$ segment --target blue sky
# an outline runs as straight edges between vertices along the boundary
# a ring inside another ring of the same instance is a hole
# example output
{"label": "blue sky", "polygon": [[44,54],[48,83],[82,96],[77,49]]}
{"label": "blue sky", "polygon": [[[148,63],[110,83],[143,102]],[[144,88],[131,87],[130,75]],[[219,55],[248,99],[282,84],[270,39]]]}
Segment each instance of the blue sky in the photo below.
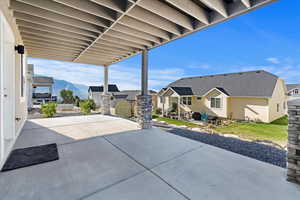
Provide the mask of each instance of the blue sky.
{"label": "blue sky", "polygon": [[[233,19],[200,32],[196,33],[184,38],[154,49],[149,52],[149,88],[158,90],[173,81],[182,77],[191,76],[197,76],[211,74],[236,72],[263,69],[273,73],[285,79],[287,83],[300,83],[300,1],[296,0],[281,0],[268,6],[256,10],[248,14]],[[103,68],[99,66],[86,65],[30,58],[29,63],[35,64],[35,73],[50,76],[79,84],[92,85],[98,85],[102,84],[103,76]],[[116,83],[122,89],[140,89],[140,69],[141,57],[138,55],[111,66],[110,67],[110,83]]]}

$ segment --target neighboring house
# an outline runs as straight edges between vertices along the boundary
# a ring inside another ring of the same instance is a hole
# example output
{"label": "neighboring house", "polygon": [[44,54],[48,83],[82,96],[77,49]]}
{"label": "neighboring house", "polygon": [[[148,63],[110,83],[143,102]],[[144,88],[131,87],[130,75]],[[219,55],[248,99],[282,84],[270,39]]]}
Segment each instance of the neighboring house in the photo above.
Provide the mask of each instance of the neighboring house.
{"label": "neighboring house", "polygon": [[300,99],[300,84],[287,84],[286,87],[287,87],[288,95],[289,100],[298,99]]}
{"label": "neighboring house", "polygon": [[[103,93],[103,86],[90,86],[88,90],[88,98],[94,100],[94,101],[97,106],[101,106],[101,96]],[[118,85],[113,84],[109,84],[108,87],[108,92],[111,96],[114,93],[118,93],[120,92],[117,86]]]}
{"label": "neighboring house", "polygon": [[[133,115],[135,115],[136,111],[136,95],[140,95],[141,91],[139,90],[125,90],[121,91],[119,90],[117,85],[113,84],[109,84],[108,88],[108,92],[111,97],[111,108],[115,108],[118,103],[125,100],[128,103],[123,103],[123,105],[130,105]],[[89,93],[89,99],[93,99],[97,106],[101,106],[101,96],[103,92],[103,86],[90,86],[88,91]],[[152,103],[154,110],[156,107],[157,103],[157,99],[156,92],[152,90],[148,91],[152,97]],[[112,113],[115,114],[114,110]]]}
{"label": "neighboring house", "polygon": [[168,85],[168,87],[161,90],[158,94],[158,108],[161,108],[165,115],[171,110],[174,104],[178,107],[177,113],[180,118],[184,117],[186,113],[195,112],[205,113],[211,116],[216,116],[222,118],[227,118],[241,120],[246,120],[266,122],[270,122],[284,116],[287,112],[287,103],[286,88],[284,80],[266,71],[260,70],[258,71],[254,71],[235,73],[214,75],[182,78]]}

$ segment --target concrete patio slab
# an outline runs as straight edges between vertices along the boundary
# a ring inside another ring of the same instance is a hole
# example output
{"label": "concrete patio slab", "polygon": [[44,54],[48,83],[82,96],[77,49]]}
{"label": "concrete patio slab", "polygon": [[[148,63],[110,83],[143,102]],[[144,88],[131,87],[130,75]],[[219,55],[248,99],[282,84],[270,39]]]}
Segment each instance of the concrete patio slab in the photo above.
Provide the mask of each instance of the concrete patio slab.
{"label": "concrete patio slab", "polygon": [[[89,200],[155,200],[163,200],[167,199],[174,200],[186,200],[183,196],[175,191],[166,184],[160,179],[151,173],[149,172],[145,172],[129,179],[115,186],[103,191],[93,194],[84,199]],[[136,190],[132,190],[133,187]]]}
{"label": "concrete patio slab", "polygon": [[[11,171],[0,173],[0,200],[35,199],[62,199],[67,200],[80,199],[133,200],[137,199],[176,200],[188,199],[192,200],[207,199],[229,200],[250,199],[264,200],[268,199],[277,200],[281,199],[298,200],[300,195],[300,187],[285,181],[285,170],[281,168],[230,152],[165,132],[155,128],[148,130],[127,130],[134,127],[135,123],[122,119],[110,118],[109,126],[106,130],[107,117],[103,116],[104,120],[99,116],[90,118],[92,122],[86,121],[88,117],[84,116],[81,124],[79,118],[73,118],[63,119],[64,123],[57,122],[31,121],[20,137],[15,147],[33,145],[50,142],[57,142],[60,159],[56,161],[19,169]],[[108,133],[111,126],[118,127],[119,123],[129,128],[122,132],[123,129],[116,129],[114,133]],[[76,136],[78,134],[86,137]],[[73,123],[72,119],[78,122]]]}
{"label": "concrete patio slab", "polygon": [[126,133],[116,134],[105,136],[106,139],[126,153],[147,168],[152,168],[157,165],[161,163],[172,159],[183,154],[201,147],[206,144],[201,143],[164,132],[157,128],[152,128],[154,129],[143,130],[143,134],[139,134],[140,130],[127,132]]}
{"label": "concrete patio slab", "polygon": [[161,177],[171,185],[186,195],[189,199],[226,200],[240,199],[247,200],[265,200],[269,199],[276,200],[284,199],[295,200],[300,198],[300,186],[286,182],[285,169],[246,157],[218,148],[210,146],[204,146],[204,147],[189,153],[171,161],[163,164],[153,169],[154,173]]}

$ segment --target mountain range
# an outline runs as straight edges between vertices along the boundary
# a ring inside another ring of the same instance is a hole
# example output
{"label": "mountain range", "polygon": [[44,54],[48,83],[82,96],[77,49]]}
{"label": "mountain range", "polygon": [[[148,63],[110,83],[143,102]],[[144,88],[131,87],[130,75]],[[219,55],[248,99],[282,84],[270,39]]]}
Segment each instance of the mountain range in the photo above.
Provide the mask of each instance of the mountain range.
{"label": "mountain range", "polygon": [[73,83],[63,80],[54,79],[53,91],[53,95],[58,96],[59,98],[59,94],[61,90],[65,89],[72,90],[74,96],[78,96],[82,99],[87,99],[88,95],[88,90],[89,86],[81,84],[77,84]]}

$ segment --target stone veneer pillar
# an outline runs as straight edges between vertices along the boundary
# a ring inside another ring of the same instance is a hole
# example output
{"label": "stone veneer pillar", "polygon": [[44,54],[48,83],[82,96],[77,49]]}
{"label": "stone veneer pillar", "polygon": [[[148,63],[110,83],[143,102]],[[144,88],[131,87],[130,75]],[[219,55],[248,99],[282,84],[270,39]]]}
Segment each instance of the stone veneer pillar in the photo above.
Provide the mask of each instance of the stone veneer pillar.
{"label": "stone veneer pillar", "polygon": [[289,117],[288,134],[288,143],[287,164],[287,179],[288,181],[300,184],[300,98],[299,100],[295,100],[291,101],[288,102],[288,113]]}
{"label": "stone veneer pillar", "polygon": [[138,122],[141,128],[143,129],[147,129],[152,128],[152,96],[150,95],[140,95],[136,97],[137,99],[137,112]]}
{"label": "stone veneer pillar", "polygon": [[102,100],[101,105],[101,114],[106,115],[110,115],[110,100],[111,96],[109,95],[101,95],[101,102]]}

